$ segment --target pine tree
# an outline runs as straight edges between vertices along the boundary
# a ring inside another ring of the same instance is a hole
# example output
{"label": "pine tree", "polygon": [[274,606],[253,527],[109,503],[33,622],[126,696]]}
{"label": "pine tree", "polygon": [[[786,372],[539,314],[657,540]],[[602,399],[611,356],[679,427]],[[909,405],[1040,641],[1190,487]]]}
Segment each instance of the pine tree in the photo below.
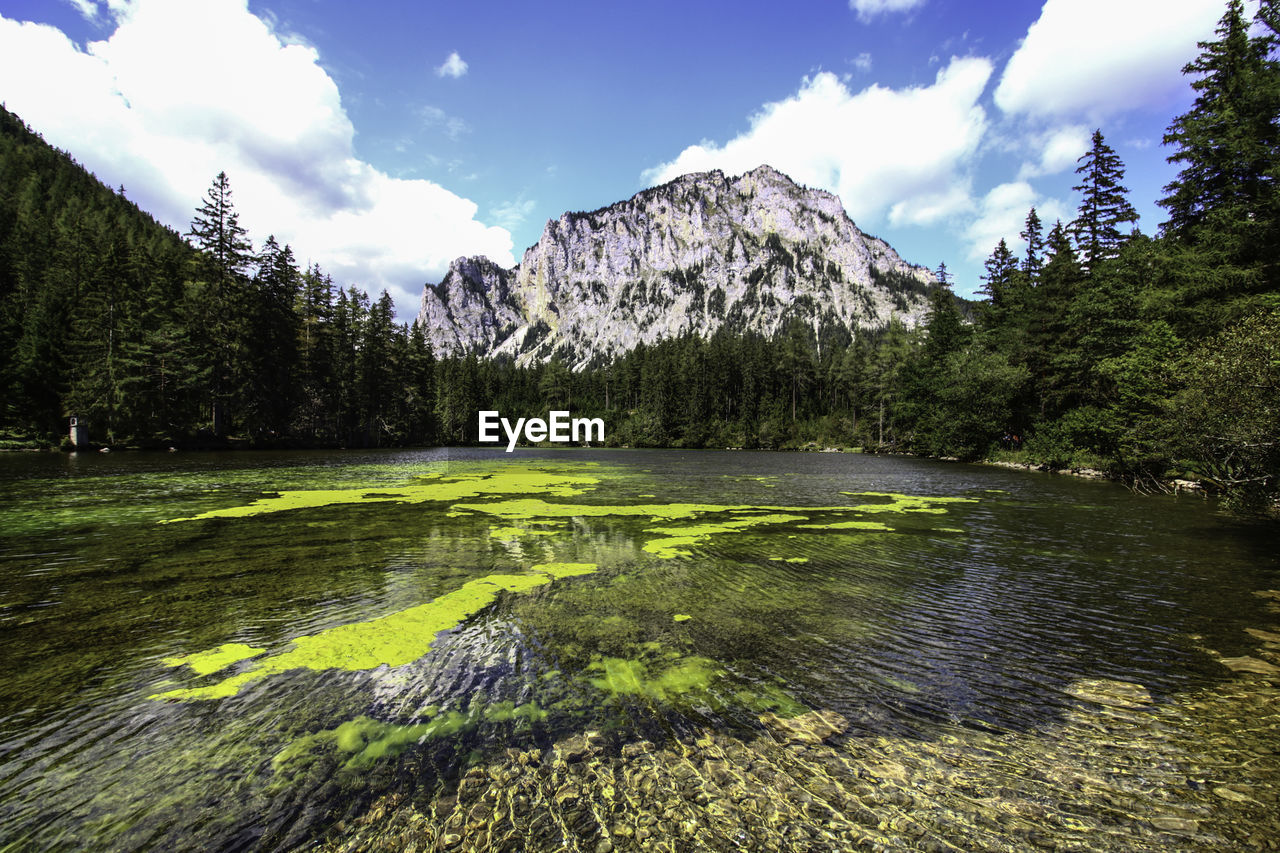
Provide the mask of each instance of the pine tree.
{"label": "pine tree", "polygon": [[234,211],[228,177],[224,171],[216,176],[191,223],[187,236],[193,238],[196,248],[201,249],[212,262],[216,281],[221,286],[226,286],[229,280],[247,276],[251,249],[246,232],[238,223],[238,214]]}
{"label": "pine tree", "polygon": [[945,262],[940,262],[935,274],[939,285],[945,288],[949,288],[953,279],[947,268]]}
{"label": "pine tree", "polygon": [[251,248],[231,201],[230,185],[225,172],[219,172],[194,218],[187,234],[200,251],[197,262],[199,277],[209,284],[188,303],[194,312],[187,320],[194,325],[193,354],[207,370],[209,407],[213,436],[222,438],[232,426],[233,412],[246,396],[249,383],[247,352],[252,333],[250,317],[252,313],[247,276]]}
{"label": "pine tree", "polygon": [[1087,273],[1095,269],[1101,261],[1115,256],[1123,238],[1119,228],[1120,224],[1137,222],[1138,215],[1126,197],[1128,190],[1122,184],[1124,169],[1120,159],[1105,141],[1100,129],[1094,131],[1090,150],[1079,158],[1076,173],[1081,176],[1081,183],[1072,188],[1083,195],[1078,216],[1071,224],[1070,229],[1079,250],[1082,268]]}
{"label": "pine tree", "polygon": [[251,333],[246,345],[250,386],[247,390],[248,417],[252,418],[250,432],[262,438],[278,439],[286,435],[297,400],[300,320],[294,309],[303,284],[291,248],[279,246],[274,237],[269,235],[257,260],[258,271],[253,281],[250,318]]}
{"label": "pine tree", "polygon": [[1066,406],[1073,389],[1068,388],[1066,377],[1075,374],[1074,364],[1076,353],[1074,339],[1078,331],[1071,328],[1069,321],[1070,308],[1083,277],[1077,257],[1065,226],[1058,220],[1047,237],[1048,257],[1037,285],[1032,291],[1032,303],[1029,307],[1028,361],[1040,400],[1042,414],[1060,413]]}
{"label": "pine tree", "polygon": [[930,292],[929,303],[929,312],[925,321],[925,340],[923,352],[926,363],[932,366],[937,366],[946,355],[963,347],[965,330],[950,287],[940,284]]}
{"label": "pine tree", "polygon": [[997,312],[1002,314],[1013,308],[1012,301],[1013,294],[1012,289],[1014,275],[1018,270],[1017,260],[1009,248],[1005,239],[1001,238],[991,255],[984,263],[985,274],[982,276],[984,283],[980,291],[987,296],[990,304],[988,313]]}
{"label": "pine tree", "polygon": [[1171,216],[1163,226],[1164,233],[1183,243],[1204,246],[1230,264],[1247,265],[1259,260],[1263,253],[1275,253],[1265,238],[1273,235],[1277,187],[1277,163],[1280,158],[1280,69],[1270,54],[1275,45],[1275,4],[1266,2],[1259,11],[1264,33],[1251,39],[1241,0],[1230,0],[1216,30],[1217,40],[1199,43],[1202,52],[1182,72],[1196,77],[1191,86],[1198,94],[1190,110],[1175,119],[1164,136],[1164,143],[1175,148],[1168,161],[1183,165],[1176,179],[1165,187],[1166,197],[1159,202]]}
{"label": "pine tree", "polygon": [[367,446],[381,446],[394,441],[396,433],[393,422],[395,378],[402,365],[396,364],[394,303],[385,289],[369,308],[360,329],[357,360],[358,393],[361,429],[361,443]]}
{"label": "pine tree", "polygon": [[798,401],[802,391],[808,387],[813,380],[815,371],[815,362],[812,332],[800,318],[793,318],[788,325],[782,349],[780,366],[789,391],[790,409],[790,418],[793,423],[797,420]]}
{"label": "pine tree", "polygon": [[1019,236],[1027,244],[1022,268],[1027,277],[1030,284],[1034,285],[1038,278],[1043,265],[1044,242],[1042,224],[1034,206],[1029,211],[1022,231]]}

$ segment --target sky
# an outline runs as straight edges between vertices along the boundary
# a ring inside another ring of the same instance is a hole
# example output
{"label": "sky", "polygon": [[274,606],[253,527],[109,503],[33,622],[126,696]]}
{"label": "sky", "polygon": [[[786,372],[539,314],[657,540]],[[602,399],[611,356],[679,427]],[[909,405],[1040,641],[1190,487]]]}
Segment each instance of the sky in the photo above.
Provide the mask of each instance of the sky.
{"label": "sky", "polygon": [[1076,216],[1075,167],[1096,127],[1119,154],[1142,231],[1155,234],[1165,217],[1156,203],[1176,170],[1160,140],[1169,123],[1192,104],[1193,92],[1181,69],[1213,34],[1226,0],[801,0],[795,3],[644,0],[495,4],[310,0],[0,0],[0,101],[37,131],[166,224],[184,232],[216,173],[227,172],[236,208],[256,247],[270,235],[290,244],[302,264],[319,263],[338,283],[393,295],[401,322],[414,318],[425,282],[437,282],[455,257],[479,254],[511,266],[564,211],[596,209],[688,172],[718,169],[735,176],[766,162],[801,183],[835,192],[861,230],[885,239],[908,261],[934,269],[945,261],[961,296],[978,291],[983,261],[1003,236],[1015,251],[1030,206],[1049,224]]}

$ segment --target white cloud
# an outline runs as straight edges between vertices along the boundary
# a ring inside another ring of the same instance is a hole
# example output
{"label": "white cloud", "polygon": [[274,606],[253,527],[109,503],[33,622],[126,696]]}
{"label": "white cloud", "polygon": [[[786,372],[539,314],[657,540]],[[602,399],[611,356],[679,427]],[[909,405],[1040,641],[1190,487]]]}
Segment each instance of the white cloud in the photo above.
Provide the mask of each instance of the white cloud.
{"label": "white cloud", "polygon": [[458,52],[454,51],[447,58],[443,64],[435,69],[437,76],[444,77],[459,78],[467,73],[468,69],[468,64],[460,56]]}
{"label": "white cloud", "polygon": [[1019,180],[1046,175],[1055,174],[1074,167],[1080,157],[1091,147],[1091,131],[1083,125],[1073,125],[1054,129],[1032,142],[1040,151],[1039,161],[1024,163],[1019,172]]}
{"label": "white cloud", "polygon": [[932,225],[960,213],[972,210],[974,206],[970,190],[970,183],[966,180],[958,179],[937,193],[923,193],[907,201],[895,203],[889,210],[889,222],[894,225]]}
{"label": "white cloud", "polygon": [[1045,116],[1087,116],[1095,120],[1129,109],[1164,107],[1188,85],[1179,70],[1198,54],[1197,41],[1211,37],[1223,10],[1222,0],[1046,0],[1040,15],[1007,64],[993,98],[1003,112]]}
{"label": "white cloud", "polygon": [[870,19],[879,14],[893,12],[902,12],[912,10],[923,5],[927,0],[849,0],[849,7],[858,13],[859,18],[865,21]]}
{"label": "white cloud", "polygon": [[83,18],[92,23],[98,21],[99,8],[94,0],[65,0],[67,4],[75,8]]}
{"label": "white cloud", "polygon": [[[299,259],[319,262],[340,281],[392,292],[402,319],[413,315],[423,281],[442,275],[454,256],[483,253],[504,265],[513,263],[511,234],[476,220],[477,205],[429,181],[395,179],[354,156],[353,130],[334,82],[320,66],[315,48],[284,42],[267,24],[247,11],[245,0],[135,0],[127,5],[111,0],[117,28],[109,38],[79,50],[63,33],[49,26],[0,19],[0,89],[8,106],[55,145],[68,150],[109,185],[125,184],[130,197],[167,224],[184,232],[214,174],[228,172],[241,222],[257,242],[271,234],[292,245]],[[217,45],[236,60],[209,68],[209,45]]]}
{"label": "white cloud", "polygon": [[1022,231],[1029,209],[1035,207],[1046,234],[1056,220],[1066,221],[1070,218],[1068,208],[1058,199],[1039,197],[1030,184],[1023,180],[997,185],[986,194],[980,203],[978,217],[965,229],[964,236],[969,243],[968,260],[977,261],[987,258],[1001,238],[1005,239],[1010,249],[1016,254],[1025,248],[1025,243],[1018,235]]}
{"label": "white cloud", "polygon": [[872,55],[868,52],[862,52],[851,61],[856,70],[863,73],[869,72],[872,68],[873,62]]}
{"label": "white cloud", "polygon": [[975,153],[988,123],[978,100],[993,69],[984,58],[954,58],[930,85],[894,91],[875,84],[853,95],[835,75],[825,71],[805,79],[798,93],[782,101],[768,104],[750,119],[750,129],[721,146],[708,141],[686,148],[675,159],[646,171],[641,178],[653,186],[687,173],[717,169],[736,175],[767,163],[802,183],[838,193],[851,217],[867,227],[892,207],[889,218],[900,223],[926,223],[963,210],[969,204],[964,169]]}

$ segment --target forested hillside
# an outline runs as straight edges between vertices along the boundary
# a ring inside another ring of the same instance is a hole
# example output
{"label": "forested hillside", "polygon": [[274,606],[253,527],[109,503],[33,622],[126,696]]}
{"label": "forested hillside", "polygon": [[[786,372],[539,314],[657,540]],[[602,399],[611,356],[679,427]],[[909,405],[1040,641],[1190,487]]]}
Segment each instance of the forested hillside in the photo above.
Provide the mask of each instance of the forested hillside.
{"label": "forested hillside", "polygon": [[1164,141],[1179,171],[1160,201],[1169,218],[1154,237],[1136,231],[1122,166],[1100,129],[1078,165],[1078,214],[1071,222],[1046,223],[1029,210],[1018,256],[1002,240],[986,262],[985,299],[972,319],[961,315],[940,268],[927,322],[916,330],[895,323],[870,333],[815,340],[811,326],[795,321],[776,339],[726,333],[668,339],[573,373],[558,359],[518,368],[509,359],[435,358],[420,329],[394,323],[391,300],[338,286],[318,267],[300,270],[289,248],[269,239],[254,251],[238,224],[226,175],[216,177],[186,236],[167,230],[44,142],[7,111],[0,118],[0,429],[15,443],[58,442],[69,414],[87,418],[95,442],[134,445],[203,444],[370,446],[474,441],[479,408],[530,416],[556,407],[606,419],[608,443],[647,446],[786,448],[813,443],[975,459],[1003,454],[1060,467],[1091,465],[1141,485],[1178,472],[1218,487],[1246,511],[1273,511],[1280,488],[1280,67],[1276,2],[1262,2],[1253,31],[1239,1],[1230,0],[1215,37],[1186,69],[1198,96],[1191,110],[1173,120]]}

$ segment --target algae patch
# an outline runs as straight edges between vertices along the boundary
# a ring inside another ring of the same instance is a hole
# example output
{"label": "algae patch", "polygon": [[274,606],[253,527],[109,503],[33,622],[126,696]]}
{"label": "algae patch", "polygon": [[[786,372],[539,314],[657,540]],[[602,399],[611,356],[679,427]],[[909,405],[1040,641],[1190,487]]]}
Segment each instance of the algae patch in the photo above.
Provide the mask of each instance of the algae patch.
{"label": "algae patch", "polygon": [[273,770],[277,771],[328,746],[350,756],[343,765],[344,769],[358,769],[366,767],[381,759],[396,756],[407,748],[433,738],[446,737],[475,728],[483,722],[499,723],[513,721],[539,722],[546,717],[546,713],[532,701],[519,705],[509,701],[490,704],[475,701],[464,711],[453,710],[433,715],[425,722],[406,724],[380,721],[364,716],[343,722],[335,728],[299,737],[272,758]]}
{"label": "algae patch", "polygon": [[411,482],[393,487],[304,490],[284,490],[245,505],[216,509],[186,517],[160,521],[166,523],[216,518],[237,518],[300,509],[310,509],[339,504],[450,502],[492,495],[533,494],[569,497],[584,493],[599,483],[600,478],[592,474],[538,467],[493,469],[448,474],[432,473],[418,476]]}
{"label": "algae patch", "polygon": [[[354,671],[409,664],[428,653],[437,633],[457,626],[469,617],[492,604],[501,592],[523,593],[557,579],[593,573],[598,567],[592,563],[550,563],[534,566],[525,574],[495,574],[469,581],[460,588],[421,605],[367,621],[348,624],[293,639],[291,649],[256,661],[248,670],[208,686],[172,690],[154,695],[150,698],[185,700],[222,698],[236,695],[246,684],[288,670],[302,668],[317,670],[337,669]],[[173,665],[186,663],[203,675],[246,657],[241,648],[233,651],[240,656],[230,660],[225,646],[181,658],[169,658]],[[225,659],[219,667],[207,668]]]}
{"label": "algae patch", "polygon": [[741,517],[722,522],[676,527],[647,528],[645,532],[662,534],[661,538],[650,540],[642,549],[659,557],[668,558],[693,555],[686,548],[703,542],[713,536],[740,532],[755,526],[807,520],[807,516],[780,514],[771,514]]}
{"label": "algae patch", "polygon": [[692,656],[672,660],[669,665],[651,675],[649,666],[641,660],[606,657],[591,663],[588,669],[599,674],[588,679],[593,686],[615,696],[632,696],[643,697],[656,701],[666,701],[676,696],[694,691],[703,691],[724,672],[710,659]]}
{"label": "algae patch", "polygon": [[161,660],[162,665],[174,667],[185,665],[198,674],[207,675],[218,671],[234,663],[263,654],[267,650],[239,643],[227,643],[214,649],[183,656],[165,658]]}

